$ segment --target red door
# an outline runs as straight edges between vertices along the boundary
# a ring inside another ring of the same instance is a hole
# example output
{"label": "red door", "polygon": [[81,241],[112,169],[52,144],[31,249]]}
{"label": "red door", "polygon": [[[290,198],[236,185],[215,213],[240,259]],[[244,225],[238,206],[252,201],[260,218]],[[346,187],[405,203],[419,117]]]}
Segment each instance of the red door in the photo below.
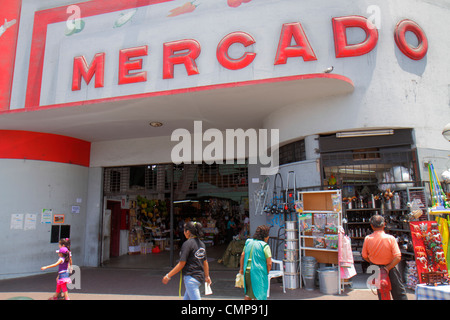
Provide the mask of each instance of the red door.
{"label": "red door", "polygon": [[107,201],[107,208],[111,210],[111,224],[110,253],[110,257],[115,257],[119,256],[120,240],[120,236],[121,214],[121,207],[120,202],[114,201]]}

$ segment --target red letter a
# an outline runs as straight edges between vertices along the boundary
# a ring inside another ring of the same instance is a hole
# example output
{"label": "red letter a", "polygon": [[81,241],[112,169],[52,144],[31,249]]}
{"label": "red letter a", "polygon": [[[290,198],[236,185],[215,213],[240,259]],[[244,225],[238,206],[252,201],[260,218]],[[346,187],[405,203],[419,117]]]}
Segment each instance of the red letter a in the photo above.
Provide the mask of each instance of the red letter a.
{"label": "red letter a", "polygon": [[[283,24],[276,56],[274,65],[282,64],[286,64],[287,58],[296,57],[303,57],[303,61],[312,61],[317,60],[313,50],[310,45],[308,40],[300,23],[293,23]],[[293,37],[297,45],[291,46],[291,41]]]}

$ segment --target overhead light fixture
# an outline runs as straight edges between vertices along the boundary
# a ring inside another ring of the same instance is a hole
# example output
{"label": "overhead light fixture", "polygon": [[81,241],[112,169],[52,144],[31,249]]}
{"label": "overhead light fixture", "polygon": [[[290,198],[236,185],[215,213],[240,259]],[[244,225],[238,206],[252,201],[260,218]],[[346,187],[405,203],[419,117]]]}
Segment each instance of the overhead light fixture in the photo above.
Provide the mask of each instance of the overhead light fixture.
{"label": "overhead light fixture", "polygon": [[364,130],[358,131],[340,132],[336,133],[336,137],[339,138],[359,137],[374,136],[389,135],[393,135],[395,130],[391,129],[381,129],[379,130]]}
{"label": "overhead light fixture", "polygon": [[374,170],[360,169],[342,168],[340,168],[339,170],[338,168],[338,173],[346,174],[363,175],[371,174],[375,174],[375,172]]}
{"label": "overhead light fixture", "polygon": [[150,122],[149,125],[153,127],[161,127],[163,124],[162,123],[157,121],[152,121],[154,122]]}
{"label": "overhead light fixture", "polygon": [[448,123],[444,128],[442,132],[442,134],[449,142],[450,140],[450,123]]}

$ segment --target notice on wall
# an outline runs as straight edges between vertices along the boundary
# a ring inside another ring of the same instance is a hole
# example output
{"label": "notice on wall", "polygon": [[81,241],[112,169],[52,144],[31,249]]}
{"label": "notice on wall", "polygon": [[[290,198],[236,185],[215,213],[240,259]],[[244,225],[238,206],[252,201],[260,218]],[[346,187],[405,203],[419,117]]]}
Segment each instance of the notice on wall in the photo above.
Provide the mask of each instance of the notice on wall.
{"label": "notice on wall", "polygon": [[23,226],[24,214],[12,214],[11,217],[10,229],[14,230],[23,229]]}
{"label": "notice on wall", "polygon": [[35,230],[36,228],[37,214],[27,214],[25,215],[24,226],[24,230]]}
{"label": "notice on wall", "polygon": [[72,206],[71,208],[71,212],[74,213],[80,213],[80,206],[78,205],[76,206]]}
{"label": "notice on wall", "polygon": [[41,224],[51,224],[52,222],[52,209],[42,209],[41,222]]}

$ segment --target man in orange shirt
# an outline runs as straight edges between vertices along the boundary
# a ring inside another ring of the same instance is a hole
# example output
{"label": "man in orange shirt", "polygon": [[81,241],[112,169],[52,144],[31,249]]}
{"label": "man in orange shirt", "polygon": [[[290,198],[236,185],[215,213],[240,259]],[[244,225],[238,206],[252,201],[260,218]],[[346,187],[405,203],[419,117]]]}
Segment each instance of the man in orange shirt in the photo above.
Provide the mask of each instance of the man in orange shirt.
{"label": "man in orange shirt", "polygon": [[391,284],[391,293],[394,300],[407,300],[406,291],[402,280],[401,275],[396,266],[401,260],[401,253],[397,241],[392,235],[389,235],[384,232],[385,222],[383,216],[379,215],[375,215],[371,217],[370,222],[372,228],[374,232],[365,238],[362,251],[362,257],[371,264],[374,264],[384,268],[388,271]]}

